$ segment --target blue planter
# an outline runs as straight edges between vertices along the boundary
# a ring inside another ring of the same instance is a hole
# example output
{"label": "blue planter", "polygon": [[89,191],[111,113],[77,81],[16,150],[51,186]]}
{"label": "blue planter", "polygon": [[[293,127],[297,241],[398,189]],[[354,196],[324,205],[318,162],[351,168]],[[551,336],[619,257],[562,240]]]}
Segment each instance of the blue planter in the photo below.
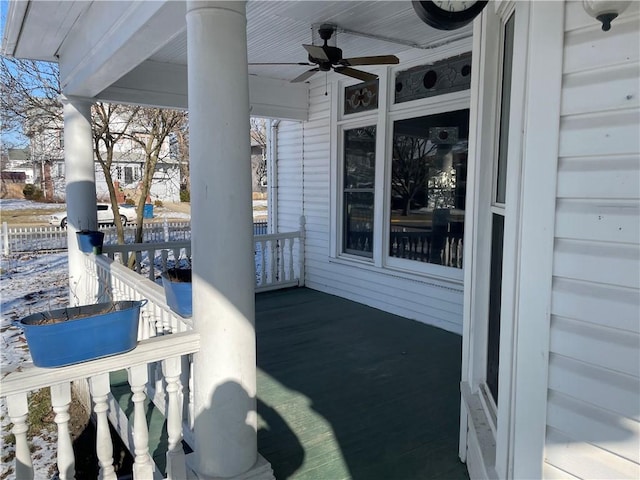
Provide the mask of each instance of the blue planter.
{"label": "blue planter", "polygon": [[58,367],[78,363],[125,352],[135,348],[137,341],[138,323],[140,308],[147,301],[118,301],[53,310],[30,315],[17,322],[23,328],[34,364],[39,367]]}
{"label": "blue planter", "polygon": [[174,312],[184,317],[192,317],[192,294],[191,269],[169,269],[161,275],[167,303]]}
{"label": "blue planter", "polygon": [[104,237],[104,233],[99,231],[77,231],[76,234],[79,248],[82,252],[87,253],[101,253]]}

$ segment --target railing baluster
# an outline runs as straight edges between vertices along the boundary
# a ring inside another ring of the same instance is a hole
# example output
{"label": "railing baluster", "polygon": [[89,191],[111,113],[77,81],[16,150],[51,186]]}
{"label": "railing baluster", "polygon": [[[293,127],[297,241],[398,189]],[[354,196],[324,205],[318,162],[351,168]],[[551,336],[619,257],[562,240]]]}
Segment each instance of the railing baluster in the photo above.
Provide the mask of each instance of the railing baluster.
{"label": "railing baluster", "polygon": [[99,480],[117,480],[113,464],[113,447],[110,435],[107,416],[108,407],[107,400],[110,391],[109,376],[108,372],[90,377],[90,382],[91,394],[94,401],[94,411],[96,415],[96,450],[100,468]]}
{"label": "railing baluster", "polygon": [[149,437],[144,405],[146,397],[144,390],[148,380],[147,365],[140,365],[128,368],[128,380],[133,394],[132,399],[134,406],[133,437],[135,459],[133,469],[134,479],[144,480],[153,478],[153,467],[149,453],[148,442]]}
{"label": "railing baluster", "polygon": [[70,419],[69,408],[71,401],[71,386],[69,382],[60,384],[51,386],[51,399],[53,410],[56,414],[54,420],[57,425],[57,434],[58,438],[57,443],[57,462],[59,473],[60,480],[75,479],[75,464],[73,448],[69,428],[69,421]]}
{"label": "railing baluster", "polygon": [[167,454],[167,478],[179,480],[186,478],[185,456],[182,446],[182,412],[180,395],[181,391],[180,377],[181,371],[181,357],[175,357],[166,359],[162,362],[165,379],[167,383],[166,389],[168,400],[168,404],[166,416],[167,420],[168,447]]}
{"label": "railing baluster", "polygon": [[295,239],[291,238],[287,240],[288,242],[288,276],[287,280],[292,281],[295,277],[294,271],[293,254],[293,250],[294,240]]}
{"label": "railing baluster", "polygon": [[16,478],[21,480],[24,479],[28,480],[33,479],[34,475],[29,446],[27,440],[27,434],[28,428],[27,421],[28,409],[27,392],[12,395],[7,397],[8,414],[13,425],[12,432],[14,434],[16,444],[15,463]]}

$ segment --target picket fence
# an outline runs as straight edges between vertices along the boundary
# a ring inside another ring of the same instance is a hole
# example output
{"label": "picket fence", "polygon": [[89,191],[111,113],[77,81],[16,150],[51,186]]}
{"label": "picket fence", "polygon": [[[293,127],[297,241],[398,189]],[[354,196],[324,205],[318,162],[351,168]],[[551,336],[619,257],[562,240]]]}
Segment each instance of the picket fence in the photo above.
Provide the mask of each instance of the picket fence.
{"label": "picket fence", "polygon": [[[2,254],[7,255],[14,253],[51,251],[63,250],[67,248],[67,230],[58,226],[34,227],[9,227],[7,223],[3,221],[0,236],[0,245],[2,245]],[[176,221],[170,222],[166,220],[161,223],[147,223],[143,225],[143,242],[147,243],[151,242],[155,243],[164,242],[190,240],[191,232],[191,221]],[[114,226],[99,226],[100,230],[105,233],[104,245],[117,245],[117,234]],[[135,226],[124,226],[125,243],[133,243],[135,238]],[[267,221],[254,222],[254,235],[263,235],[267,233]]]}

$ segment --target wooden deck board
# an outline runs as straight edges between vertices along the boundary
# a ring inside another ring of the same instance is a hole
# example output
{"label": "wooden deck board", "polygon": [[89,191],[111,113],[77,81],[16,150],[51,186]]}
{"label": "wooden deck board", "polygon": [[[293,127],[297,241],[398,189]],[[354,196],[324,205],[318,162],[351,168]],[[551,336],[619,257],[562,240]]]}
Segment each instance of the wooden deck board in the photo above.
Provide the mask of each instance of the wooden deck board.
{"label": "wooden deck board", "polygon": [[[333,296],[302,288],[258,294],[256,298],[256,321],[258,356],[258,450],[272,464],[277,480],[360,480],[467,479],[466,467],[457,458],[461,337],[450,333]],[[165,463],[166,429],[162,415],[154,408],[146,414],[153,419],[150,428],[150,451],[162,470]],[[130,390],[123,384],[127,376],[114,377],[114,393],[123,407],[129,411]]]}
{"label": "wooden deck board", "polygon": [[390,479],[467,478],[466,469],[457,457],[461,340],[459,336],[333,296],[306,289],[295,289],[261,294],[256,298],[256,324],[258,343],[258,412],[261,416],[258,445],[261,453],[272,463],[277,479]]}

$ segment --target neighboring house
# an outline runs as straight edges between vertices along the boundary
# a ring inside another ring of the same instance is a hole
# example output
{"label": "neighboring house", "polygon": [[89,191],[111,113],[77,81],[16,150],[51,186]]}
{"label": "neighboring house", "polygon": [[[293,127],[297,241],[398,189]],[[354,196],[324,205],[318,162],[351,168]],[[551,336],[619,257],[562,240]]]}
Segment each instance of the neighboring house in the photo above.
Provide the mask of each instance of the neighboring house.
{"label": "neighboring house", "polygon": [[[446,32],[423,25],[409,2],[247,2],[142,2],[126,3],[66,2],[64,13],[46,2],[12,2],[3,53],[59,61],[69,99],[66,128],[86,128],[86,107],[71,96],[189,109],[192,236],[194,327],[201,343],[194,362],[196,451],[193,466],[204,477],[250,478],[255,462],[255,354],[252,237],[248,222],[250,184],[246,170],[248,144],[245,133],[249,114],[275,119],[268,130],[270,159],[269,195],[277,231],[292,231],[305,217],[304,282],[307,287],[347,298],[461,335],[460,449],[458,453],[473,478],[637,478],[640,474],[640,135],[640,3],[633,1],[605,33],[584,7],[596,2],[491,1],[471,26]],[[378,76],[363,83],[329,70],[290,84],[305,70],[298,66],[248,65],[244,61],[287,62],[306,60],[311,26],[324,21],[336,23],[344,56],[396,54],[399,64],[356,67]],[[83,257],[70,249],[70,280],[83,274]],[[88,162],[72,151],[67,158],[81,181]],[[88,192],[75,192],[74,209],[92,200]],[[87,148],[87,136],[77,136],[75,148]]]}
{"label": "neighboring house", "polygon": [[32,160],[29,149],[20,149],[10,148],[8,151],[7,161],[3,163],[2,172],[2,180],[13,183],[20,183],[33,184],[35,179],[38,178],[38,171],[36,166]]}
{"label": "neighboring house", "polygon": [[[36,182],[42,185],[42,189],[49,198],[65,201],[66,192],[63,130],[61,125],[41,125],[37,117],[29,122],[30,154],[33,161],[33,169],[36,173]],[[111,172],[114,182],[118,181],[119,192],[124,196],[135,197],[143,174],[144,153],[138,144],[130,140],[123,140],[116,143]],[[150,194],[151,199],[166,202],[179,202],[180,171],[178,160],[171,156],[168,138],[160,151],[160,156],[153,177]],[[96,158],[95,168],[96,182],[96,192],[99,200],[109,200],[109,193],[103,170]],[[114,123],[120,121],[115,118]]]}

